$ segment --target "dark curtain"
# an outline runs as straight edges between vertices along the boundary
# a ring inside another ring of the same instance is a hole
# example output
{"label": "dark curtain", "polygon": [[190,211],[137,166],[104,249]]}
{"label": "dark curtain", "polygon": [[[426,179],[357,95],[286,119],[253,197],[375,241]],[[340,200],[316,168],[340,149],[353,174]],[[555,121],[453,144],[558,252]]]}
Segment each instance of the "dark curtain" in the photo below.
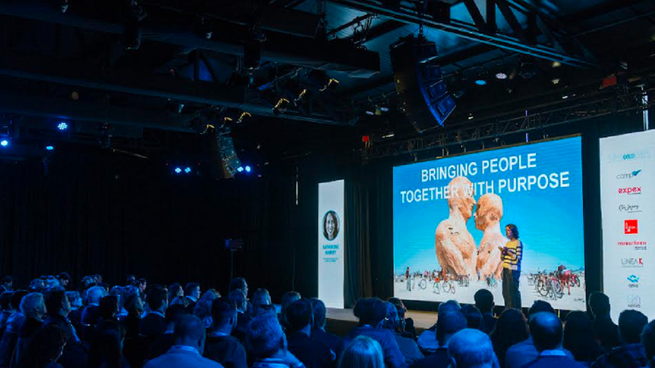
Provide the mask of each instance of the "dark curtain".
{"label": "dark curtain", "polygon": [[345,307],[352,307],[358,298],[372,296],[373,291],[371,280],[371,263],[372,257],[371,253],[370,212],[371,197],[368,188],[360,183],[347,180],[345,187],[345,215],[346,219],[345,260],[345,276],[344,280],[345,302]]}

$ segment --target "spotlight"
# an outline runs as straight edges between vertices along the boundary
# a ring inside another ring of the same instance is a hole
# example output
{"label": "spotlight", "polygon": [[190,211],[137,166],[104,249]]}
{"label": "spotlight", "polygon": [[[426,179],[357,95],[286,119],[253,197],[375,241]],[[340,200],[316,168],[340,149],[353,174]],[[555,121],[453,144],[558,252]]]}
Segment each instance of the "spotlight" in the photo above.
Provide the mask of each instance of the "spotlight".
{"label": "spotlight", "polygon": [[0,146],[5,147],[7,147],[9,144],[9,140],[5,139],[1,139],[3,140],[0,140]]}
{"label": "spotlight", "polygon": [[557,61],[555,61],[552,63],[552,67],[555,68],[557,68],[561,66],[561,63]]}
{"label": "spotlight", "polygon": [[550,81],[553,83],[551,84],[556,85],[560,83],[560,78],[555,78]]}
{"label": "spotlight", "polygon": [[54,146],[50,145],[48,145],[44,148],[48,151],[52,151],[54,150]]}
{"label": "spotlight", "polygon": [[184,171],[186,174],[190,174],[192,171],[191,167],[186,167],[184,170]]}
{"label": "spotlight", "polygon": [[496,75],[495,75],[497,79],[502,80],[503,80],[507,79],[508,75],[503,72],[498,72],[500,73],[496,73]]}
{"label": "spotlight", "polygon": [[69,127],[68,123],[64,122],[60,122],[57,126],[58,130],[63,131],[67,130]]}
{"label": "spotlight", "polygon": [[250,173],[252,170],[250,166],[245,166],[245,171],[248,173]]}
{"label": "spotlight", "polygon": [[469,113],[468,120],[470,120],[474,119],[474,117],[472,113]]}
{"label": "spotlight", "polygon": [[272,110],[273,110],[274,115],[278,115],[282,114],[286,112],[290,102],[288,99],[284,98],[280,98],[277,103]]}
{"label": "spotlight", "polygon": [[176,174],[180,174],[182,171],[183,170],[179,167],[176,167],[174,170],[174,171]]}
{"label": "spotlight", "polygon": [[478,78],[480,79],[475,80],[475,84],[479,86],[485,86],[487,83],[488,82],[484,79]]}
{"label": "spotlight", "polygon": [[244,171],[244,168],[240,166],[240,167],[237,168],[237,171],[240,173]]}
{"label": "spotlight", "polygon": [[248,118],[250,118],[253,116],[250,113],[246,112],[242,112],[238,119],[237,119],[236,123],[239,124],[243,123],[244,120]]}

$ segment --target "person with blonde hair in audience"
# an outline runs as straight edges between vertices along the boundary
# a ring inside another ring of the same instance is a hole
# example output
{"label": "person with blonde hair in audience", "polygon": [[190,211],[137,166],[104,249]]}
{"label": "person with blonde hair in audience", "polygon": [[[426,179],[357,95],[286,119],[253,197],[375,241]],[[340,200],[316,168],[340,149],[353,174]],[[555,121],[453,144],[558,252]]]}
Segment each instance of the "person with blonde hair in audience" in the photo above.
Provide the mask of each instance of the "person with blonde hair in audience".
{"label": "person with blonde hair in audience", "polygon": [[202,296],[198,301],[196,305],[193,310],[193,314],[200,318],[203,322],[205,324],[205,328],[209,328],[212,324],[211,306],[213,301],[214,300],[220,297],[220,293],[213,289],[208,289]]}
{"label": "person with blonde hair in audience", "polygon": [[352,340],[352,341],[344,350],[339,360],[338,368],[384,368],[385,366],[382,349],[379,343],[375,340],[369,337],[361,335]]}

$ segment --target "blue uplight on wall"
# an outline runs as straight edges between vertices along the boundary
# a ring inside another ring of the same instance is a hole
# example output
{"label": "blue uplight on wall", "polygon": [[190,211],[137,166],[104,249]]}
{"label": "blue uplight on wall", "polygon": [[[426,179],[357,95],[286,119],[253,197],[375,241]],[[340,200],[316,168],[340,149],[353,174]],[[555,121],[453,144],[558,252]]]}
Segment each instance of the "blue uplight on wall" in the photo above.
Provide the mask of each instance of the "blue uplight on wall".
{"label": "blue uplight on wall", "polygon": [[1,139],[3,140],[0,140],[0,146],[5,147],[9,146],[9,140],[5,139]]}
{"label": "blue uplight on wall", "polygon": [[182,171],[183,170],[179,167],[176,167],[174,170],[174,171],[176,174],[180,174]]}
{"label": "blue uplight on wall", "polygon": [[248,173],[250,173],[252,170],[250,166],[245,166],[245,171]]}
{"label": "blue uplight on wall", "polygon": [[184,170],[184,171],[186,174],[190,174],[192,171],[191,167],[186,167]]}
{"label": "blue uplight on wall", "polygon": [[69,127],[68,123],[61,121],[57,126],[57,127],[60,131],[64,131],[68,129]]}

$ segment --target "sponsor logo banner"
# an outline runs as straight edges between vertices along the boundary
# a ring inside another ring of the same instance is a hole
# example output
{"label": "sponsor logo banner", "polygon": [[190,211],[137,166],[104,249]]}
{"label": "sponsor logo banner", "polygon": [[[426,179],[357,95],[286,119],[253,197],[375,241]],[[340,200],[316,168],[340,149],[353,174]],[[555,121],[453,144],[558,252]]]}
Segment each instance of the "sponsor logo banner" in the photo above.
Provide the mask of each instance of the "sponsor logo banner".
{"label": "sponsor logo banner", "polygon": [[633,213],[638,213],[642,212],[641,206],[636,204],[620,204],[618,208],[620,212]]}
{"label": "sponsor logo banner", "polygon": [[632,195],[640,195],[642,191],[642,188],[640,187],[628,187],[626,188],[619,188],[618,191],[619,194]]}
{"label": "sponsor logo banner", "polygon": [[636,220],[625,220],[624,223],[624,234],[637,234],[639,233],[638,228],[638,220],[634,219]]}
{"label": "sponsor logo banner", "polygon": [[619,180],[628,180],[633,178],[639,175],[639,173],[643,170],[637,170],[627,173],[622,173],[617,175],[616,178]]}

